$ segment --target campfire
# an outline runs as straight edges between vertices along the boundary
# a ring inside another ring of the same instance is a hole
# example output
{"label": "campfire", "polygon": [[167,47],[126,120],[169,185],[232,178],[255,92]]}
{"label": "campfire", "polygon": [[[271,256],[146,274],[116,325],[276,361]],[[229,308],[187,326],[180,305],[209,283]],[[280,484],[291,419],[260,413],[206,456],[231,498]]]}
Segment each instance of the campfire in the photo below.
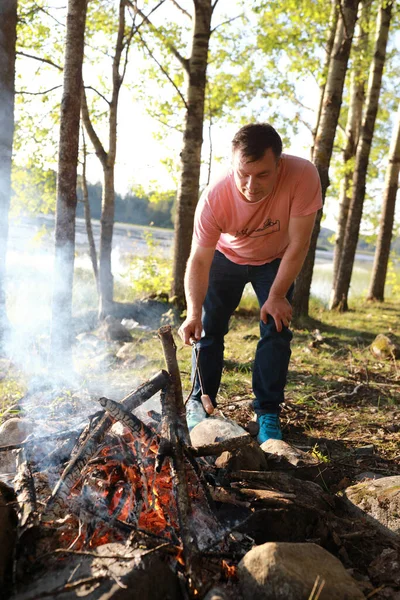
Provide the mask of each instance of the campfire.
{"label": "campfire", "polygon": [[[176,349],[169,326],[159,329],[168,371],[161,372],[119,402],[103,397],[99,399],[100,411],[92,416],[84,430],[80,433],[70,454],[71,442],[68,436],[54,451],[48,454],[44,439],[35,439],[18,450],[17,473],[14,482],[19,515],[16,563],[16,579],[26,580],[28,572],[41,570],[50,557],[63,562],[67,555],[94,551],[105,544],[117,543],[132,549],[132,540],[151,550],[166,553],[172,566],[184,576],[190,596],[201,596],[208,583],[200,559],[208,551],[220,556],[220,571],[223,578],[232,576],[236,570],[223,558],[230,548],[227,532],[216,516],[213,501],[198,456],[220,453],[226,447],[232,448],[250,442],[250,436],[224,444],[214,444],[207,448],[192,448],[187,427],[180,378],[176,357]],[[162,415],[158,428],[149,427],[131,412],[161,390]]]}
{"label": "campfire", "polygon": [[[242,592],[245,599],[257,597],[267,583],[279,594],[288,577],[295,577],[297,565],[301,565],[303,598],[364,597],[341,563],[331,554],[336,554],[347,568],[358,575],[366,592],[371,592],[371,583],[365,580],[365,572],[377,581],[383,563],[389,555],[394,565],[400,552],[397,535],[365,519],[365,512],[353,513],[339,497],[328,493],[325,484],[328,474],[325,465],[314,462],[293,467],[290,452],[286,464],[281,455],[266,454],[249,434],[233,423],[243,434],[200,445],[194,445],[187,428],[180,376],[171,329],[168,325],[158,330],[167,366],[119,402],[104,397],[98,398],[99,410],[90,416],[84,428],[28,438],[22,443],[0,447],[0,452],[17,451],[17,472],[11,488],[0,483],[0,507],[11,511],[10,518],[0,525],[0,579],[7,582],[7,599],[20,600],[97,598],[103,600],[134,598],[157,600],[197,598],[211,600],[235,598]],[[161,402],[161,414],[152,412],[149,423],[134,412],[146,401],[159,393]],[[269,568],[272,574],[283,563],[281,578],[255,581],[270,552],[274,552]],[[227,421],[212,416],[204,424],[219,431]],[[294,566],[287,567],[294,551],[296,555]],[[393,565],[391,580],[396,581],[396,569]],[[329,596],[336,585],[338,596]],[[17,514],[17,524],[13,522],[14,509]]]}

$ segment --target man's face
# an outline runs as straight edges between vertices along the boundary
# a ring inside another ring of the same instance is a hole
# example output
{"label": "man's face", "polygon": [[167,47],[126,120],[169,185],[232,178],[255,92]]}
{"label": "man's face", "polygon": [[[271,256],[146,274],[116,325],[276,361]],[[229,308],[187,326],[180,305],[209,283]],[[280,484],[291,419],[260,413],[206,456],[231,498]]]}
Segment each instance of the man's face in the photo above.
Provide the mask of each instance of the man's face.
{"label": "man's face", "polygon": [[270,147],[265,152],[261,159],[252,162],[238,150],[233,153],[233,166],[235,183],[238,189],[248,202],[257,202],[269,195],[272,191],[277,178],[279,163]]}

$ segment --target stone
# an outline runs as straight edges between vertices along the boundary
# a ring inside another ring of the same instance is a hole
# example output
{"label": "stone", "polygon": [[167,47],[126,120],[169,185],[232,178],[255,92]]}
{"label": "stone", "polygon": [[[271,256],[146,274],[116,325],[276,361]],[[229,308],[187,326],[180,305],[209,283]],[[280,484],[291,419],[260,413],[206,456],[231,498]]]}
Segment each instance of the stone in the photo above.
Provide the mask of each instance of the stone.
{"label": "stone", "polygon": [[346,488],[344,495],[350,507],[356,507],[378,522],[383,526],[396,534],[400,534],[400,476],[385,477],[372,480],[368,480]]}
{"label": "stone", "polygon": [[370,445],[361,446],[354,449],[356,456],[370,456],[374,454],[374,445],[372,444],[368,444]]}
{"label": "stone", "polygon": [[127,328],[123,326],[119,320],[109,314],[102,323],[99,328],[99,334],[109,341],[126,342],[132,342],[133,338]]}
{"label": "stone", "polygon": [[314,595],[324,582],[322,589],[318,596],[319,600],[361,600],[365,597],[339,560],[321,547],[312,543],[301,543],[297,544],[280,542],[268,542],[249,551],[238,564],[238,576],[244,600],[309,600],[314,588]]}
{"label": "stone", "polygon": [[400,586],[400,551],[392,548],[385,548],[377,558],[373,560],[368,569],[368,573],[371,578],[377,585],[384,584],[395,584]]}
{"label": "stone", "polygon": [[[223,441],[244,435],[248,435],[244,429],[234,421],[230,419],[219,417],[208,417],[194,427],[190,434],[191,439],[193,446],[200,446]],[[223,452],[216,460],[215,465],[219,468],[230,470],[263,470],[267,469],[267,462],[264,454],[256,442],[249,443],[249,445],[232,452]]]}
{"label": "stone", "polygon": [[211,416],[202,421],[192,429],[190,435],[193,446],[199,446],[211,444],[211,443],[223,441],[243,435],[248,435],[244,429],[233,420],[216,416]]}
{"label": "stone", "polygon": [[268,464],[265,455],[260,448],[259,444],[253,440],[252,443],[245,447],[232,452],[225,451],[215,460],[215,467],[231,471],[245,470],[254,471],[259,471],[268,469]]}
{"label": "stone", "polygon": [[96,556],[77,556],[53,563],[48,558],[46,572],[38,572],[36,579],[20,589],[9,600],[34,600],[40,596],[56,599],[59,595],[56,590],[63,589],[66,583],[77,584],[69,591],[64,589],[62,596],[64,600],[88,599],[93,600],[132,600],[136,598],[143,600],[181,600],[182,596],[178,579],[166,560],[155,552],[147,554],[146,550],[132,549],[120,543],[110,543],[97,547],[93,552]]}
{"label": "stone", "polygon": [[10,582],[10,575],[12,572],[12,560],[16,538],[17,515],[11,505],[15,500],[15,495],[12,489],[2,482],[0,482],[0,597],[1,595],[1,590],[4,590]]}
{"label": "stone", "polygon": [[[3,423],[0,427],[0,445],[5,446],[18,444],[24,441],[30,434],[34,433],[37,426],[36,422],[27,418],[12,417]],[[0,453],[0,473],[5,474],[16,473],[16,457],[13,451],[5,451]]]}
{"label": "stone", "polygon": [[135,328],[139,327],[139,323],[136,320],[132,319],[122,319],[121,323],[126,329],[131,330],[135,329]]}
{"label": "stone", "polygon": [[396,358],[399,354],[399,350],[397,346],[392,342],[390,338],[383,334],[378,334],[375,339],[370,346],[370,350],[373,355],[380,360],[385,359]]}
{"label": "stone", "polygon": [[274,458],[279,462],[286,462],[295,467],[314,465],[318,463],[318,459],[303,451],[293,446],[282,440],[269,439],[260,446],[262,451],[266,453],[268,459]]}
{"label": "stone", "polygon": [[123,360],[132,360],[136,358],[137,354],[137,344],[132,342],[128,342],[123,344],[123,345],[118,351],[116,355],[118,359]]}

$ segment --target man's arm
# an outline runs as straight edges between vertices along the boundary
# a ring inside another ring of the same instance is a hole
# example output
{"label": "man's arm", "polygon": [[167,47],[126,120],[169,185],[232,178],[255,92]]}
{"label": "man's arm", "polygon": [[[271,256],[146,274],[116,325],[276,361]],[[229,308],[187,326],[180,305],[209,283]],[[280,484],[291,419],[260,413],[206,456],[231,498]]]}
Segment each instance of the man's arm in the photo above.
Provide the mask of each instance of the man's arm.
{"label": "man's arm", "polygon": [[180,328],[178,332],[184,343],[190,345],[192,339],[197,340],[201,338],[202,326],[201,318],[202,312],[202,307],[208,288],[209,273],[215,250],[215,247],[202,247],[193,242],[190,256],[187,265],[185,275],[185,292],[187,304],[187,316]]}
{"label": "man's arm", "polygon": [[279,269],[271,289],[267,300],[262,307],[260,313],[261,320],[266,323],[268,314],[274,318],[277,331],[282,331],[282,324],[288,327],[292,317],[292,307],[285,297],[288,291],[301,269],[309,248],[310,240],[315,220],[316,212],[310,215],[299,217],[292,217],[289,221],[289,243],[280,264]]}

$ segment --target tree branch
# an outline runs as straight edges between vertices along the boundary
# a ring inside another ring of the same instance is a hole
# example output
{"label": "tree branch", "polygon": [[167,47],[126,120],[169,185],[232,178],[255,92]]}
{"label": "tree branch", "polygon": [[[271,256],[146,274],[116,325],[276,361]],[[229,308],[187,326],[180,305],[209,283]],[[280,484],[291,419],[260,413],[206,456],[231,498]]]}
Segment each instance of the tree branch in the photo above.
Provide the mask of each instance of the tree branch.
{"label": "tree branch", "polygon": [[171,1],[178,9],[179,10],[186,16],[190,19],[192,20],[192,15],[182,7],[179,4],[176,0],[171,0]]}
{"label": "tree branch", "polygon": [[218,28],[230,23],[244,16],[244,13],[241,13],[241,14],[220,23],[215,27],[212,29],[211,30],[210,35],[215,32]]}
{"label": "tree branch", "polygon": [[85,89],[89,89],[93,91],[100,97],[109,105],[110,105],[110,101],[100,92],[95,88],[91,86],[85,86],[84,85]]}
{"label": "tree branch", "polygon": [[212,5],[212,12],[213,12],[219,0],[215,0],[213,4]]}
{"label": "tree branch", "polygon": [[86,96],[85,91],[83,87],[81,105],[81,109],[82,119],[86,130],[97,155],[103,167],[107,167],[107,162],[108,156],[100,140],[95,131],[91,121],[88,109]]}
{"label": "tree branch", "polygon": [[47,59],[33,55],[21,51],[17,51],[16,54],[17,55],[33,59],[50,65],[56,68],[61,71],[63,71],[63,67],[60,66],[49,59]]}
{"label": "tree branch", "polygon": [[183,95],[180,90],[172,79],[167,71],[161,64],[154,55],[152,51],[144,40],[140,34],[139,35],[140,39],[143,45],[146,49],[150,56],[156,63],[162,72],[177,92],[183,103],[186,109],[188,109],[188,106],[186,101]]}
{"label": "tree branch", "polygon": [[38,92],[33,92],[18,90],[15,91],[15,94],[24,95],[31,95],[35,96],[40,95],[44,95],[48,93],[52,92],[52,91],[62,87],[61,83],[60,85],[55,86],[47,90]]}
{"label": "tree branch", "polygon": [[149,25],[149,26],[158,37],[163,40],[165,44],[170,51],[177,59],[181,64],[185,70],[189,73],[189,60],[182,56],[175,46],[162,35],[149,19],[137,6],[133,5],[131,0],[127,0],[128,4],[132,7],[134,11],[138,13],[142,18],[145,23]]}

